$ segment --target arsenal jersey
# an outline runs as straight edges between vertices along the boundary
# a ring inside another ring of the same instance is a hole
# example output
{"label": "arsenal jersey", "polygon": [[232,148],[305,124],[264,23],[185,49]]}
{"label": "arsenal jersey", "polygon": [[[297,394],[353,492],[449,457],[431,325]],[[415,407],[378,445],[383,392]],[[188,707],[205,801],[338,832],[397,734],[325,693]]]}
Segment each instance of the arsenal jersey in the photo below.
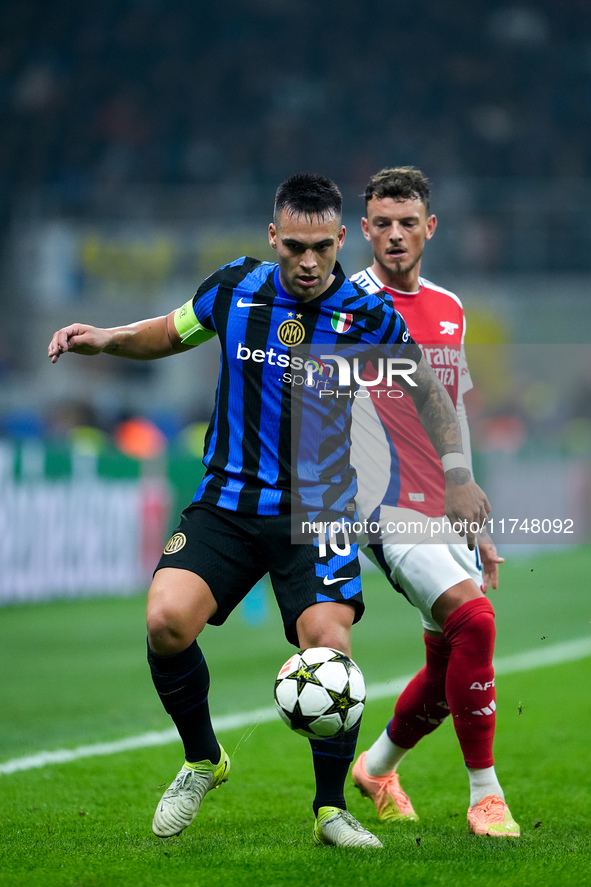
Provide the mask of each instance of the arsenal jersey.
{"label": "arsenal jersey", "polygon": [[[369,387],[372,397],[356,401],[353,411],[353,442],[352,459],[358,475],[357,503],[361,517],[373,517],[382,505],[411,509],[431,517],[443,516],[444,512],[444,476],[440,460],[421,425],[411,398],[407,394],[391,397],[377,396]],[[404,318],[411,336],[419,346],[456,406],[472,385],[464,353],[465,318],[461,302],[456,295],[420,277],[419,288],[415,293],[401,292],[384,286],[368,267],[350,278],[371,293],[380,292]],[[372,369],[366,369],[366,377],[371,378]]]}

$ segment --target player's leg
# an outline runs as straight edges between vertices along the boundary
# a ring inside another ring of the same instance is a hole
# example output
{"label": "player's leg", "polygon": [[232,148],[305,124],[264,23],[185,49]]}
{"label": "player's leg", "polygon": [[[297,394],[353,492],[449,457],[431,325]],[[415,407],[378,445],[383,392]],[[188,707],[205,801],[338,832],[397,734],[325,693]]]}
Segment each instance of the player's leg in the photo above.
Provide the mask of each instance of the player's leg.
{"label": "player's leg", "polygon": [[153,819],[153,832],[162,838],[179,833],[193,821],[207,792],[226,780],[229,769],[229,759],[218,743],[212,725],[208,706],[209,673],[205,659],[196,639],[210,617],[214,615],[217,605],[208,586],[200,576],[183,569],[164,568],[156,572],[148,597],[147,614],[148,640],[148,660],[154,685],[164,707],[173,720],[183,742],[186,762],[160,800]]}
{"label": "player's leg", "polygon": [[[494,609],[479,588],[475,590],[475,583],[468,580],[447,590],[433,603],[432,614],[450,648],[450,653],[446,679],[446,698],[453,716],[453,723],[468,771],[470,787],[470,804],[468,812],[468,828],[478,834],[488,834],[492,836],[519,836],[519,830],[505,802],[505,796],[494,767],[493,746],[496,723],[496,701],[493,659],[495,639]],[[470,571],[475,555],[462,545],[449,546],[454,559]]]}
{"label": "player's leg", "polygon": [[[354,755],[359,729],[359,724],[355,728],[330,739],[310,739],[316,782],[316,792],[313,804],[314,814],[318,815],[319,808],[325,806],[335,807],[346,810],[344,791],[345,781]],[[296,625],[301,650],[321,646],[330,647],[351,656],[350,633],[355,611],[347,605],[323,602],[307,608],[298,619]]]}
{"label": "player's leg", "polygon": [[[302,650],[319,646],[330,647],[351,656],[350,634],[352,625],[363,613],[360,573],[356,544],[325,554],[312,544],[291,544],[288,526],[283,537],[272,542],[270,576],[283,619],[287,638]],[[361,825],[347,812],[344,791],[345,782],[355,751],[359,726],[330,739],[310,739],[316,786],[313,808],[316,818],[314,837],[316,843],[343,846],[382,847],[381,842]]]}
{"label": "player's leg", "polygon": [[295,623],[300,649],[323,646],[335,649],[351,658],[351,629],[355,615],[355,611],[352,607],[345,604],[332,602],[319,602],[305,609]]}
{"label": "player's leg", "polygon": [[156,572],[148,597],[147,615],[148,637],[148,660],[154,685],[164,707],[176,726],[184,746],[185,762],[171,785],[162,796],[155,813],[152,827],[155,834],[162,838],[178,834],[193,821],[207,792],[228,779],[230,760],[217,741],[211,721],[208,702],[209,674],[207,664],[196,638],[217,607],[207,583],[195,574],[185,570],[166,568]]}
{"label": "player's leg", "polygon": [[404,689],[395,703],[393,718],[368,751],[361,753],[352,770],[354,782],[363,794],[373,800],[381,821],[417,821],[418,817],[410,799],[401,786],[397,770],[404,757],[420,740],[438,727],[450,713],[445,694],[445,678],[449,655],[449,646],[443,637],[430,636],[425,632],[426,663]]}
{"label": "player's leg", "polygon": [[208,699],[210,681],[208,667],[197,638],[208,621],[221,624],[237,603],[262,574],[259,565],[249,567],[249,553],[245,548],[240,528],[208,511],[192,508],[184,513],[180,527],[167,546],[156,571],[148,596],[147,615],[148,637],[148,660],[154,684],[163,705],[175,724],[184,745],[185,761],[177,776],[158,804],[153,823],[153,832],[162,837],[179,833],[193,821],[206,793],[227,780],[231,762],[217,740],[211,722]]}
{"label": "player's leg", "polygon": [[[448,710],[452,713],[454,726],[468,768],[472,809],[487,797],[496,798],[494,817],[505,800],[495,771],[492,753],[495,725],[494,675],[492,663],[494,648],[494,610],[479,588],[480,578],[477,556],[463,544],[456,546],[422,544],[410,548],[405,552],[398,546],[384,546],[396,583],[414,605],[420,610],[425,631],[426,665],[413,679],[397,701],[392,721],[361,763],[356,763],[358,781],[362,784],[365,774],[374,779],[367,786],[383,818],[397,818],[395,788],[382,783],[390,777],[408,750],[443,721]],[[515,834],[516,827],[510,816],[504,818],[507,828],[490,834]],[[482,701],[482,693],[488,693],[487,699]]]}
{"label": "player's leg", "polygon": [[[342,846],[381,847],[381,842],[364,828],[348,813],[344,793],[345,781],[354,757],[359,730],[359,723],[354,728],[329,739],[310,739],[315,777],[316,789],[313,805],[316,821],[314,832],[315,842],[319,844],[334,844]],[[351,656],[350,632],[355,613],[351,607],[342,603],[332,603],[322,602],[309,607],[301,614],[296,624],[301,649],[319,646],[330,647]]]}
{"label": "player's leg", "polygon": [[433,604],[444,591],[460,581],[468,581],[467,593],[480,594],[476,585],[470,581],[464,569],[456,563],[444,544],[404,544],[388,542],[374,550],[374,555],[393,586],[420,610],[424,628],[425,665],[408,684],[396,701],[393,718],[368,751],[360,756],[353,767],[353,778],[360,791],[374,801],[380,819],[386,821],[413,821],[418,818],[408,797],[401,787],[397,771],[399,764],[411,748],[440,725],[449,713],[446,695],[446,676],[451,649],[430,612]]}
{"label": "player's leg", "polygon": [[148,660],[154,685],[164,708],[173,720],[183,742],[187,763],[207,759],[218,762],[220,753],[209,715],[208,697],[210,678],[204,655],[196,640],[207,622],[216,612],[217,604],[207,583],[198,575],[185,569],[165,568],[156,571],[148,596],[147,610]]}

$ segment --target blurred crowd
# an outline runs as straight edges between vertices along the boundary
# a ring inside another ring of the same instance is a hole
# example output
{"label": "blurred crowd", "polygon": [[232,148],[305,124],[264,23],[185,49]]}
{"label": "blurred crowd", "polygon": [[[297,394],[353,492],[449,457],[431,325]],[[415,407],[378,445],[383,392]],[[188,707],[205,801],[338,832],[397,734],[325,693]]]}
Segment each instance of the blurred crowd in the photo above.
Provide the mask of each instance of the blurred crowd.
{"label": "blurred crowd", "polygon": [[[466,252],[477,268],[523,269],[518,260],[530,250],[528,270],[543,258],[546,269],[589,269],[587,203],[581,197],[585,218],[569,212],[568,195],[585,193],[572,181],[591,177],[591,4],[586,0],[535,0],[413,0],[343,0],[337,5],[320,0],[226,0],[222,5],[196,0],[52,0],[2,0],[0,14],[0,236],[23,197],[44,192],[69,216],[89,213],[138,185],[188,186],[225,185],[231,200],[261,190],[269,196],[283,176],[304,168],[328,174],[359,196],[369,176],[383,165],[410,163],[425,170],[432,181],[495,179],[492,195],[503,191],[497,183],[540,178],[557,184],[559,214],[552,212],[546,237],[519,239],[520,229],[531,229],[530,216],[518,216],[512,228],[499,209],[496,227],[458,210],[442,227],[429,255],[445,254],[456,269]],[[66,439],[78,428],[100,430],[103,441],[130,440],[116,429],[131,416],[114,413],[110,420],[84,413],[84,403],[79,413],[52,411],[52,423],[31,410],[12,411],[1,416],[0,435],[22,438],[35,433]],[[571,406],[566,417],[557,416],[561,398],[545,392],[539,412],[536,399],[515,405],[511,429],[541,429],[564,428],[573,416],[581,419],[565,446],[591,451],[591,416],[587,406]],[[178,439],[199,450],[204,411],[181,419],[155,419],[152,431],[136,426],[131,446],[163,448]],[[0,380],[14,379],[22,348],[5,330],[0,330]],[[491,439],[491,428],[482,424],[481,446]]]}
{"label": "blurred crowd", "polygon": [[226,0],[222,5],[195,0],[95,0],[86,4],[68,0],[4,0],[0,10],[0,201],[5,213],[22,192],[50,185],[69,208],[87,204],[96,194],[134,183],[182,184],[224,181],[230,184],[275,183],[291,170],[306,167],[329,172],[336,180],[361,188],[369,174],[392,158],[422,167],[434,178],[456,174],[480,176],[583,176],[591,173],[591,5],[585,0],[539,0],[535,3],[445,0],[343,2],[337,5],[311,0],[290,4],[274,0]]}

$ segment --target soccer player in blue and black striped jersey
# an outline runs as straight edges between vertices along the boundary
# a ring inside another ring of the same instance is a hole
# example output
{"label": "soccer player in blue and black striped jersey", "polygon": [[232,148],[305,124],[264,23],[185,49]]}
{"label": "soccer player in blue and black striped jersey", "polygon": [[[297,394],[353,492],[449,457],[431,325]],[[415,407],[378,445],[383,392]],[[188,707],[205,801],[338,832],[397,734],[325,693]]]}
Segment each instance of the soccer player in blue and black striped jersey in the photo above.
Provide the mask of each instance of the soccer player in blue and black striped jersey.
{"label": "soccer player in blue and black striped jersey", "polygon": [[[206,474],[160,558],[148,596],[148,658],[155,687],[184,744],[185,764],[157,806],[152,829],[161,837],[178,834],[192,822],[206,793],[227,779],[231,762],[213,732],[208,705],[209,671],[197,639],[206,624],[221,625],[259,579],[268,571],[289,641],[301,649],[326,645],[350,656],[350,630],[364,612],[356,541],[333,546],[323,537],[294,538],[293,515],[314,520],[354,514],[355,476],[348,461],[350,409],[359,375],[343,372],[343,363],[359,361],[384,346],[389,356],[413,367],[412,379],[397,380],[413,399],[424,426],[439,456],[461,452],[460,428],[451,401],[409,335],[402,317],[377,294],[369,294],[348,280],[335,259],[344,242],[341,195],[333,181],[304,173],[287,179],[277,191],[269,239],[279,258],[276,264],[243,257],[213,273],[186,304],[167,315],[108,330],[75,323],[56,332],[47,351],[53,363],[67,350],[88,355],[102,352],[134,359],[158,358],[189,350],[216,333],[220,341],[221,357],[215,406],[205,443]],[[311,739],[316,787],[314,802],[316,843],[379,848],[382,843],[347,813],[343,785],[355,751],[358,726],[332,739]],[[485,496],[472,480],[450,491],[447,517],[482,524],[490,508]],[[337,377],[328,371],[327,363],[339,370]]]}

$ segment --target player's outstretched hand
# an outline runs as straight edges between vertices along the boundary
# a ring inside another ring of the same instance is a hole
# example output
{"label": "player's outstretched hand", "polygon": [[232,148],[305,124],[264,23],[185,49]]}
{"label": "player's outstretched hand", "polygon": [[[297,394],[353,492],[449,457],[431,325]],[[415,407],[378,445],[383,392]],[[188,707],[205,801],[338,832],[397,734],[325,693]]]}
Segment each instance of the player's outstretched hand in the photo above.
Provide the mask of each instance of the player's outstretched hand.
{"label": "player's outstretched hand", "polygon": [[489,586],[495,591],[498,586],[498,566],[504,562],[504,558],[499,556],[495,546],[487,531],[481,533],[478,539],[478,547],[483,573],[483,590],[485,594],[488,590]]}
{"label": "player's outstretched hand", "polygon": [[103,351],[110,337],[106,330],[83,324],[75,323],[55,332],[48,347],[48,356],[52,363],[56,363],[61,354],[71,351],[85,355],[94,355]]}
{"label": "player's outstretched hand", "polygon": [[474,550],[476,543],[476,538],[486,525],[491,508],[490,504],[483,490],[476,484],[468,470],[463,468],[456,468],[445,472],[445,514],[461,535],[466,535],[469,549]]}

